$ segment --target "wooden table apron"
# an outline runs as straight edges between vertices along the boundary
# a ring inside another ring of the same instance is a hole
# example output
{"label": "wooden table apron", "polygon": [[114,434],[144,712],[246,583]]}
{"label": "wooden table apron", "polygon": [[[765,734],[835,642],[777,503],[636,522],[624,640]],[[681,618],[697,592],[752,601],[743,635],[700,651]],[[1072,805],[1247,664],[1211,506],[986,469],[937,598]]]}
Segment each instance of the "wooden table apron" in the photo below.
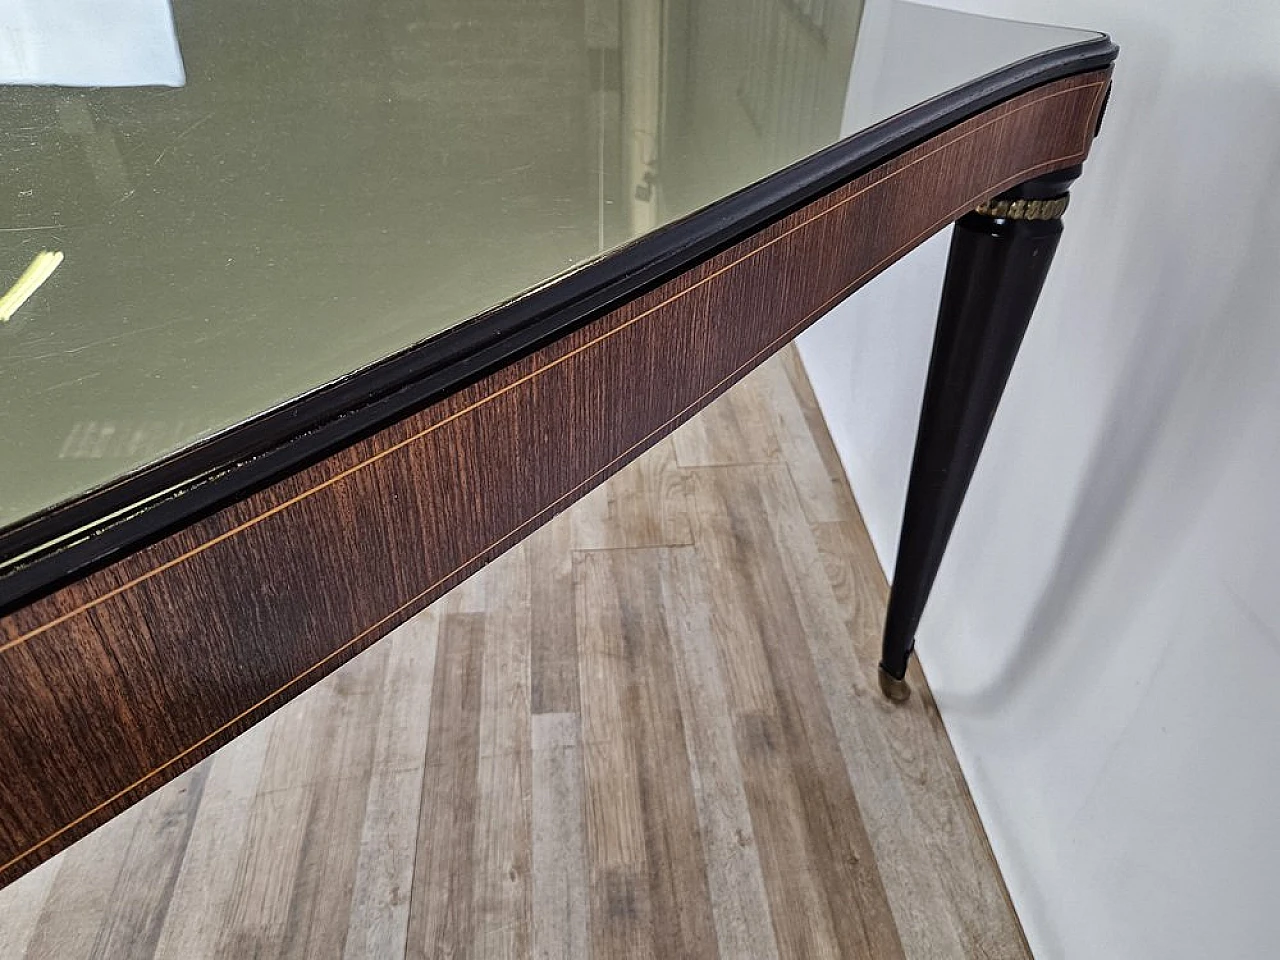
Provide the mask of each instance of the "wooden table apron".
{"label": "wooden table apron", "polygon": [[1103,70],[1061,79],[1003,102],[921,143],[634,300],[444,400],[0,620],[0,884],[8,882],[191,766],[430,603],[670,432],[867,280],[978,203],[1029,177],[1082,162],[1089,149],[1110,72]]}

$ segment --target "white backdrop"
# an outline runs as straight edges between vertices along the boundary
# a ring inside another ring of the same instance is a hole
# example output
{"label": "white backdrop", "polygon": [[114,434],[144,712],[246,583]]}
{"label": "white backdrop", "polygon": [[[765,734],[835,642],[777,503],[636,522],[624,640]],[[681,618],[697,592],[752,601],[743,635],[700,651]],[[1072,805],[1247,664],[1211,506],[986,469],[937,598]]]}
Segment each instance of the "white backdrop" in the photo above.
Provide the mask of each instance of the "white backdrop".
{"label": "white backdrop", "polygon": [[0,84],[83,86],[183,86],[185,74],[168,0],[0,0]]}
{"label": "white backdrop", "polygon": [[[1103,134],[1075,190],[1062,246],[984,453],[918,637],[918,650],[1037,957],[1106,960],[1280,957],[1280,483],[1280,3],[1190,0],[959,0],[952,9],[1107,30],[1123,47]],[[891,565],[946,247],[945,235],[931,241],[805,335],[801,350],[882,561]],[[881,73],[869,60],[857,63],[847,122],[856,128],[861,96]],[[863,51],[885,25],[886,0],[867,0]]]}

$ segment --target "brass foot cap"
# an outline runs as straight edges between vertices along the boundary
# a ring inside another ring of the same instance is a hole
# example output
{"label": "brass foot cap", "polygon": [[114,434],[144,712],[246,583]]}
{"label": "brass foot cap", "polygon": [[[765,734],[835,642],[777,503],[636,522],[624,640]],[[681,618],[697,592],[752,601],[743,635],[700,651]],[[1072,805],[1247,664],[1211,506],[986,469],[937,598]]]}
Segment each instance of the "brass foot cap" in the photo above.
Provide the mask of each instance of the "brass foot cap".
{"label": "brass foot cap", "polygon": [[881,666],[878,670],[879,685],[882,693],[890,702],[901,703],[909,699],[911,691],[910,687],[905,679],[896,679]]}

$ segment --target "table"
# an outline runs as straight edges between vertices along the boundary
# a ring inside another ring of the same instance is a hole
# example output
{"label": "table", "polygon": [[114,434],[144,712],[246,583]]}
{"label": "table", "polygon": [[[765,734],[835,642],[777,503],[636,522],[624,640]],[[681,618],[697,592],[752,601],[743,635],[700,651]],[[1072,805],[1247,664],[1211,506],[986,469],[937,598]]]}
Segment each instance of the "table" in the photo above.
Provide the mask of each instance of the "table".
{"label": "table", "polygon": [[1067,193],[1099,128],[1117,48],[1104,35],[979,18],[897,1],[866,9],[836,0],[543,0],[527,4],[340,0],[304,8],[278,0],[242,7],[119,0],[46,29],[34,13],[0,61],[1,160],[8,174],[0,212],[0,364],[0,883],[10,881],[192,765],[408,618],[652,445],[859,287],[945,225],[956,223],[917,439],[880,666],[882,690],[900,700],[915,630],[988,428],[1061,232]]}

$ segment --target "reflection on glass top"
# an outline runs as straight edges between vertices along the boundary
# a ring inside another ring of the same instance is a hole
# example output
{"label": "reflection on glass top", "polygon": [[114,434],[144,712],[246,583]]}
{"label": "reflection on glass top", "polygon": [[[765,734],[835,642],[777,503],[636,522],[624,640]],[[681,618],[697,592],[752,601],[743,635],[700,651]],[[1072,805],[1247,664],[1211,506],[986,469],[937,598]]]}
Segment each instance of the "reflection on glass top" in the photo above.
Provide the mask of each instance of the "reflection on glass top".
{"label": "reflection on glass top", "polygon": [[0,56],[0,304],[0,504],[0,527],[65,500],[414,344],[805,157],[855,130],[1025,56],[1088,38],[1090,34],[981,19],[898,2],[843,0],[268,0],[209,3],[157,0],[8,0]]}

